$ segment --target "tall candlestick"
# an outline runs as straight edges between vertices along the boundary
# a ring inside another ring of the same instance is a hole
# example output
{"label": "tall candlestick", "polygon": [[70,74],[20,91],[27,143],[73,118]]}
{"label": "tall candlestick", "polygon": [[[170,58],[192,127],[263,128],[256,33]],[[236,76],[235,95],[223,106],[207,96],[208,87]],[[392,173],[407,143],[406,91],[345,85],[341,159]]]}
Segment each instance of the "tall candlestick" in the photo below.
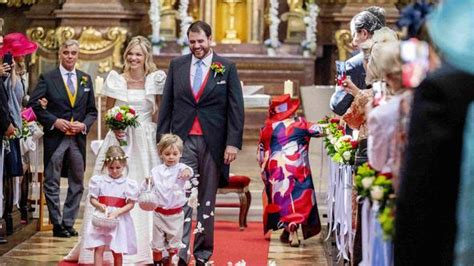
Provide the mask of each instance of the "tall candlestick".
{"label": "tall candlestick", "polygon": [[284,83],[284,94],[290,94],[291,98],[292,97],[294,96],[293,91],[293,82],[290,80],[286,80]]}
{"label": "tall candlestick", "polygon": [[97,76],[95,80],[95,93],[97,97],[98,122],[97,127],[98,128],[97,135],[97,139],[100,140],[101,140],[101,132],[102,116],[101,112],[102,104],[101,97],[101,93],[104,81],[103,77]]}

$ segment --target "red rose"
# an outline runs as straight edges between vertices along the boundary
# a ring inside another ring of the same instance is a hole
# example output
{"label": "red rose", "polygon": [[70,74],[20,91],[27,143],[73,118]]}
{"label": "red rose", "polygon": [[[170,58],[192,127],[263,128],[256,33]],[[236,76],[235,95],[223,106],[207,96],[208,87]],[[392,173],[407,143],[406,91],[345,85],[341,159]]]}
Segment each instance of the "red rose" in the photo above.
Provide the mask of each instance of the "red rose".
{"label": "red rose", "polygon": [[129,111],[131,114],[135,115],[136,113],[134,109],[132,108],[130,108]]}
{"label": "red rose", "polygon": [[215,62],[215,63],[219,69],[220,68],[222,67],[222,63],[218,62]]}
{"label": "red rose", "polygon": [[332,118],[328,121],[331,123],[339,123],[340,119],[339,121],[339,118]]}
{"label": "red rose", "polygon": [[351,143],[352,148],[354,149],[358,147],[358,141],[356,140],[352,140]]}
{"label": "red rose", "polygon": [[122,120],[123,122],[123,115],[121,113],[117,113],[116,117],[115,118],[116,120],[121,122]]}
{"label": "red rose", "polygon": [[344,129],[344,127],[340,125],[336,128],[339,130],[343,131]]}

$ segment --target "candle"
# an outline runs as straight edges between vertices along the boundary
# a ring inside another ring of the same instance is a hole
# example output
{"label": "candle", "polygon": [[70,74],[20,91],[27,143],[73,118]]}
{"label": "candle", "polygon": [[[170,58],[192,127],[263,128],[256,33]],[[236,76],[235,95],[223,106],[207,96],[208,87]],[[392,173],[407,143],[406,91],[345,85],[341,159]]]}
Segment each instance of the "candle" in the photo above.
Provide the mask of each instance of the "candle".
{"label": "candle", "polygon": [[97,108],[98,112],[97,135],[97,139],[100,140],[101,138],[101,132],[102,116],[101,112],[102,104],[101,97],[101,93],[104,81],[103,77],[97,76],[95,80],[95,94],[97,97]]}
{"label": "candle", "polygon": [[293,91],[293,82],[290,80],[286,80],[284,83],[284,94],[290,94],[291,98],[292,97],[294,96]]}
{"label": "candle", "polygon": [[104,83],[104,79],[102,77],[98,76],[97,76],[95,80],[95,95],[98,96],[101,94],[102,88]]}
{"label": "candle", "polygon": [[97,138],[99,140],[101,140],[101,126],[102,122],[101,105],[102,105],[101,100],[101,95],[97,95],[98,99],[97,103],[98,107],[97,109],[98,111],[98,118],[97,125],[98,129]]}
{"label": "candle", "polygon": [[242,81],[240,81],[241,87],[242,89],[244,86],[244,82]]}

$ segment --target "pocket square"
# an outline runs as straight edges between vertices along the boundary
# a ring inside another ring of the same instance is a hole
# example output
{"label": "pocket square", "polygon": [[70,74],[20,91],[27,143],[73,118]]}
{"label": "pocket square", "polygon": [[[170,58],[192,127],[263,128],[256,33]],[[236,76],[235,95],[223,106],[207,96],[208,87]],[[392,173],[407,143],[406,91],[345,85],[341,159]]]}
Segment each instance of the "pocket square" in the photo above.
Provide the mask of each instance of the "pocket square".
{"label": "pocket square", "polygon": [[84,92],[88,92],[92,89],[89,88],[84,88]]}
{"label": "pocket square", "polygon": [[224,80],[220,81],[219,82],[218,80],[217,85],[223,84],[226,84],[226,81]]}

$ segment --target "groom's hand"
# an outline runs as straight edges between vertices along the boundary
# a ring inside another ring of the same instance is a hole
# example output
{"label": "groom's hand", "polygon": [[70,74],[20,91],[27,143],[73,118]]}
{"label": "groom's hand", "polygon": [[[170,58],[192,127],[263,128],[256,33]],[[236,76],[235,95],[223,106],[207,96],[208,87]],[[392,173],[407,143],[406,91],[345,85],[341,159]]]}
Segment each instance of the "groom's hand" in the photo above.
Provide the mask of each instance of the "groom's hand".
{"label": "groom's hand", "polygon": [[224,155],[224,162],[225,164],[229,164],[235,160],[237,156],[238,148],[231,146],[227,146]]}
{"label": "groom's hand", "polygon": [[66,120],[58,118],[54,123],[54,127],[61,131],[65,133],[69,130],[70,130],[70,122]]}

